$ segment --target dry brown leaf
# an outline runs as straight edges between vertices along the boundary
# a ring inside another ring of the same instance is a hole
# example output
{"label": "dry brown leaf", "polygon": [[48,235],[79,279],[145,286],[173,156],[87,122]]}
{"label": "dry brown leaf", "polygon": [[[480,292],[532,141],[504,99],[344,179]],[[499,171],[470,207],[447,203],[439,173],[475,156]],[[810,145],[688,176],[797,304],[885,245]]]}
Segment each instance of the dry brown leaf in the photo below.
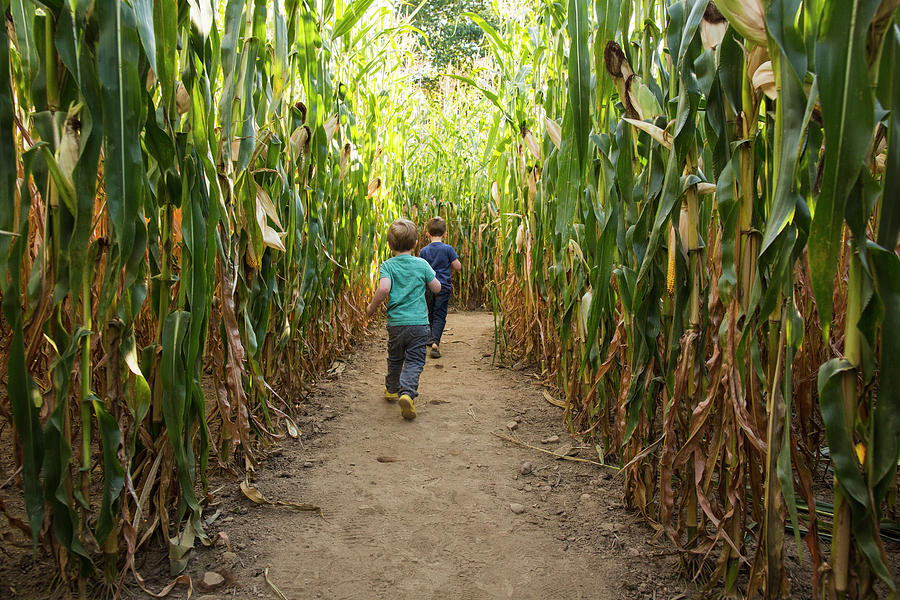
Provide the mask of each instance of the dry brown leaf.
{"label": "dry brown leaf", "polygon": [[562,401],[557,400],[550,395],[546,390],[542,390],[542,393],[545,399],[551,404],[560,408],[566,408],[566,403]]}
{"label": "dry brown leaf", "polygon": [[294,422],[290,418],[286,418],[285,425],[288,433],[292,438],[296,439],[302,434]]}
{"label": "dry brown leaf", "polygon": [[256,504],[262,505],[283,506],[295,508],[302,511],[314,512],[324,519],[324,515],[321,507],[306,503],[298,503],[294,502],[277,500],[273,501],[268,499],[254,486],[246,479],[241,482],[240,487],[243,494],[249,499]]}
{"label": "dry brown leaf", "polygon": [[272,590],[280,600],[288,600],[284,593],[270,580],[269,575],[269,567],[266,567],[264,571],[264,577],[266,582]]}
{"label": "dry brown leaf", "polygon": [[565,443],[553,450],[553,454],[554,454],[559,458],[561,458],[569,456],[573,456],[577,454],[577,449],[571,444]]}
{"label": "dry brown leaf", "polygon": [[672,139],[668,132],[650,123],[644,121],[628,118],[623,119],[633,126],[647,133],[660,144],[668,149],[672,149]]}

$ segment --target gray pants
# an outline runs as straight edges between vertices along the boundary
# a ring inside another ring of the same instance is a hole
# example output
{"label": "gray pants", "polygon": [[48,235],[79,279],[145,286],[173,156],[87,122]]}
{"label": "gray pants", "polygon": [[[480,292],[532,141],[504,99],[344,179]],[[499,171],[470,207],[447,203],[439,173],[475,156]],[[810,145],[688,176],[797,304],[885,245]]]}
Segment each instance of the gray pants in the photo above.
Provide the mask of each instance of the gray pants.
{"label": "gray pants", "polygon": [[388,370],[384,385],[389,393],[407,394],[412,398],[416,398],[418,394],[418,382],[426,360],[426,347],[430,343],[431,335],[430,327],[426,325],[400,325],[396,326],[388,326]]}

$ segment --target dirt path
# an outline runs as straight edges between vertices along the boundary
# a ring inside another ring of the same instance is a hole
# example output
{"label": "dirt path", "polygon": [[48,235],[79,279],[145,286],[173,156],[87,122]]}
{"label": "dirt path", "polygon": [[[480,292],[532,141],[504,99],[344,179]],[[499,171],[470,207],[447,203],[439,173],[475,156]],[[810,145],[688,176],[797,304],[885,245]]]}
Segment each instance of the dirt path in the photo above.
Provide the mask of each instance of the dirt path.
{"label": "dirt path", "polygon": [[[651,558],[665,553],[647,543],[653,533],[620,506],[620,484],[607,470],[554,457],[506,443],[491,432],[510,434],[506,424],[517,419],[516,437],[552,450],[569,441],[561,423],[561,410],[546,402],[538,385],[527,374],[491,366],[493,323],[490,313],[451,313],[443,346],[444,358],[428,361],[422,376],[417,420],[405,423],[397,406],[382,400],[386,334],[381,331],[342,366],[339,373],[318,385],[304,404],[309,420],[300,422],[304,444],[288,443],[263,465],[255,485],[270,499],[320,504],[327,519],[291,509],[251,505],[230,481],[219,495],[222,516],[209,526],[209,532],[225,531],[235,551],[225,555],[224,548],[199,549],[188,570],[198,582],[206,569],[230,571],[232,584],[207,593],[209,598],[275,598],[263,572],[290,599],[558,599],[687,598],[672,558]],[[510,504],[520,503],[526,511],[516,515]],[[590,458],[593,450],[581,449],[581,457]],[[521,474],[527,460],[534,472]],[[541,444],[554,434],[562,439]]]}

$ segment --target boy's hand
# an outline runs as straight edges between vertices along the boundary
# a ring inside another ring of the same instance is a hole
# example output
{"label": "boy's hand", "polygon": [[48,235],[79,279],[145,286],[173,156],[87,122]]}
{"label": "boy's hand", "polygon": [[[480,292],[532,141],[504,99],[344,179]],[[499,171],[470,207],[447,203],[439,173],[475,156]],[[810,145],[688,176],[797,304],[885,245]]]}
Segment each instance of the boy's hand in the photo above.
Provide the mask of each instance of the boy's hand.
{"label": "boy's hand", "polygon": [[391,286],[391,278],[381,278],[372,300],[367,306],[366,311],[368,316],[370,317],[374,315],[380,305],[389,297]]}

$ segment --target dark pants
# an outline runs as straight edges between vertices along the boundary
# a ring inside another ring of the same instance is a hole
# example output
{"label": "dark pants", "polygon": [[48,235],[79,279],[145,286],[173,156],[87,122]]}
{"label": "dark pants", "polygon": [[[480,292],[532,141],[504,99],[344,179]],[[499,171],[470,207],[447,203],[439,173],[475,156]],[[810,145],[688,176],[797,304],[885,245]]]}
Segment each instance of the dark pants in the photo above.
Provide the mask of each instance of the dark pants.
{"label": "dark pants", "polygon": [[407,394],[412,398],[416,398],[419,378],[424,366],[426,358],[426,349],[431,336],[429,325],[400,325],[396,326],[388,326],[388,370],[384,385],[389,393]]}
{"label": "dark pants", "polygon": [[429,321],[431,329],[431,343],[440,345],[441,338],[445,327],[451,290],[447,289],[446,291],[442,290],[440,293],[435,295],[430,290],[426,290],[426,297]]}

